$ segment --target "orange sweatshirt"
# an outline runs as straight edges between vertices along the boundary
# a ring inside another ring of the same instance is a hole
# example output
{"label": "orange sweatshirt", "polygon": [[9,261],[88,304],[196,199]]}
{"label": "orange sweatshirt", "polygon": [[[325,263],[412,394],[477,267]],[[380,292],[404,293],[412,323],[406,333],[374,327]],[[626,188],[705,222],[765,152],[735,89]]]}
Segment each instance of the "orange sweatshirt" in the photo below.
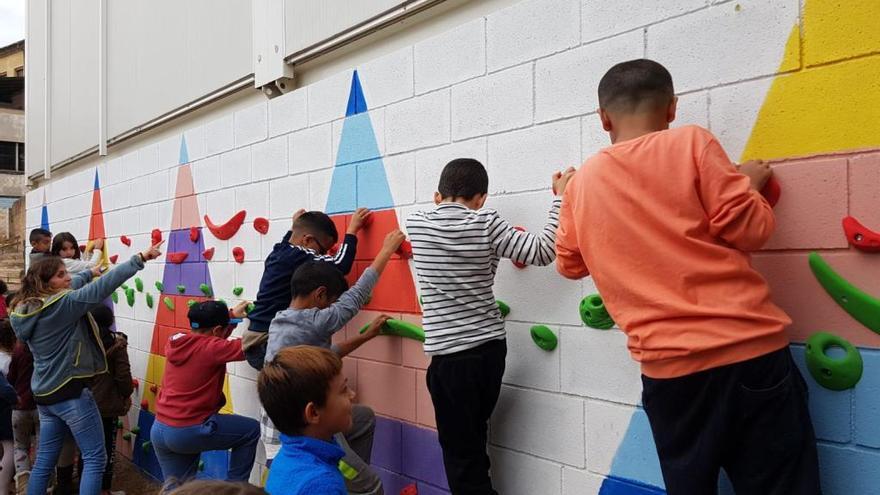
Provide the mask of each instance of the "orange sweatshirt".
{"label": "orange sweatshirt", "polygon": [[628,336],[628,348],[646,376],[654,378],[672,378],[753,358],[788,345],[784,329],[792,320],[772,302],[766,280],[751,266],[748,252],[761,248],[776,227],[772,209],[760,194],[751,188],[749,179],[737,171],[714,136],[704,128],[689,126],[648,134],[635,139],[614,144],[588,159],[568,184],[564,194],[556,243],[558,272],[571,279],[591,275],[611,316]]}

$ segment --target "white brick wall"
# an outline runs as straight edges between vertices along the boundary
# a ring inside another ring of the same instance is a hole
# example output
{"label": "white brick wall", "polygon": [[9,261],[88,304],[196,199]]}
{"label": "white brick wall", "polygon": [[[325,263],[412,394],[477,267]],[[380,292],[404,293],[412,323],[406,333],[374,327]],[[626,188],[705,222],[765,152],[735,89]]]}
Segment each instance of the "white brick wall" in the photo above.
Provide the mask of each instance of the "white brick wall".
{"label": "white brick wall", "polygon": [[331,149],[332,145],[331,131],[333,127],[328,123],[295,132],[289,135],[288,141],[289,145],[289,158],[290,162],[289,169],[290,173],[298,173],[332,167],[333,166]]}
{"label": "white brick wall", "polygon": [[284,95],[271,99],[268,104],[268,136],[276,136],[302,129],[308,125],[307,102],[308,93],[306,89],[300,88]]}
{"label": "white brick wall", "polygon": [[493,133],[530,125],[533,120],[533,68],[530,63],[481,78],[475,79],[453,87],[452,92],[452,136],[455,141],[480,135]]}
{"label": "white brick wall", "polygon": [[416,44],[414,48],[414,61],[415,93],[419,94],[460,82],[484,74],[486,70],[485,20],[480,18],[438,36]]}
{"label": "white brick wall", "polygon": [[236,112],[234,113],[234,142],[236,147],[247,145],[266,139],[268,125],[267,104],[264,102]]}
{"label": "white brick wall", "polygon": [[613,2],[609,2],[601,0],[583,0],[581,9],[582,21],[582,41],[589,41],[607,37],[642,26],[654,23],[661,20],[681,15],[687,12],[697,10],[706,6],[707,0],[646,1],[642,0],[620,0]]}
{"label": "white brick wall", "polygon": [[487,19],[486,30],[487,45],[486,50],[489,71],[494,71],[553,53],[565,50],[579,44],[579,0],[526,0],[513,6],[489,15]]}
{"label": "white brick wall", "polygon": [[446,143],[450,141],[450,98],[448,90],[438,90],[388,107],[386,115],[386,141],[389,153],[396,153]]}

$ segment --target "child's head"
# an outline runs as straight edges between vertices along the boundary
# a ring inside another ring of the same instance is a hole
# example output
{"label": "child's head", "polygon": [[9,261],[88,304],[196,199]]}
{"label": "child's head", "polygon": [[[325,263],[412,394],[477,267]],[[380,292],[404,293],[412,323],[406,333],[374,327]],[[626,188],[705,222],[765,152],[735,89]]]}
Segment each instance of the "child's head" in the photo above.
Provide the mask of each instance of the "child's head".
{"label": "child's head", "polygon": [[611,134],[612,142],[616,142],[619,136],[623,136],[627,139],[645,133],[668,128],[668,124],[674,120],[677,100],[674,94],[672,77],[666,68],[656,62],[646,59],[637,59],[617,64],[609,69],[599,83],[598,94],[600,108],[599,113],[605,130]]}
{"label": "child's head", "polygon": [[319,211],[310,211],[302,214],[293,222],[290,240],[291,244],[311,249],[320,254],[326,254],[330,248],[334,246],[338,240],[338,233],[335,225],[328,215]]}
{"label": "child's head", "polygon": [[329,263],[311,261],[303,264],[296,270],[291,278],[291,288],[292,302],[296,302],[299,308],[326,308],[336,301],[348,288],[348,283],[339,269]]}
{"label": "child's head", "polygon": [[434,199],[436,204],[443,202],[455,202],[463,204],[473,209],[479,209],[484,205],[488,192],[488,175],[484,166],[477,160],[470,158],[458,158],[447,163],[442,172]]}
{"label": "child's head", "polygon": [[50,247],[52,236],[51,232],[45,229],[39,228],[34,228],[29,235],[29,242],[34,252],[48,253],[50,251]]}
{"label": "child's head", "polygon": [[202,495],[206,494],[219,495],[265,495],[266,493],[262,488],[251,485],[247,483],[204,479],[190,481],[167,493],[170,495]]}
{"label": "child's head", "polygon": [[8,291],[8,287],[5,281],[1,279],[0,280],[0,296],[4,296],[6,295]]}
{"label": "child's head", "polygon": [[231,333],[229,309],[225,303],[220,301],[209,300],[194,304],[188,309],[188,316],[192,332],[202,334],[210,334],[220,338],[228,338]]}
{"label": "child's head", "polygon": [[15,345],[17,339],[9,319],[2,319],[0,322],[0,350],[9,354],[11,354]]}
{"label": "child's head", "polygon": [[313,346],[295,346],[282,349],[273,360],[265,365],[258,377],[258,394],[266,412],[278,430],[287,435],[303,435],[326,439],[339,432],[349,429],[352,423],[352,401],[355,394],[348,386],[347,380],[342,373],[342,361],[333,351]]}
{"label": "child's head", "polygon": [[80,259],[81,255],[78,243],[75,237],[69,232],[61,232],[53,238],[51,248],[51,254],[66,259]]}

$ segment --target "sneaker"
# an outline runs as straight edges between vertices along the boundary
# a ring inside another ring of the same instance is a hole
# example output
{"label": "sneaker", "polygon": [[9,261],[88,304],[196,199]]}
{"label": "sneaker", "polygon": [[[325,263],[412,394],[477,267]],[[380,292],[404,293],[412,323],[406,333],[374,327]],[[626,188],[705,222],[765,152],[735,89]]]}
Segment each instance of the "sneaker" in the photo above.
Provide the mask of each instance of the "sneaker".
{"label": "sneaker", "polygon": [[30,475],[30,471],[21,471],[23,472],[16,473],[14,477],[15,491],[16,495],[26,495]]}

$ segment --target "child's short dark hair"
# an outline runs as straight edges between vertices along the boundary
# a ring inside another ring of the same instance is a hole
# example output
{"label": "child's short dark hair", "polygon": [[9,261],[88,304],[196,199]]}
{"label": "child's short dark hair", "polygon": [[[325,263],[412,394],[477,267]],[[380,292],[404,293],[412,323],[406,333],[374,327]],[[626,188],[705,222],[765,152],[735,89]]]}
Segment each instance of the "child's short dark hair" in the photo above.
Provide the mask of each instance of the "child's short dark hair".
{"label": "child's short dark hair", "polygon": [[0,350],[5,352],[11,354],[16,343],[17,339],[10,321],[8,318],[0,319]]}
{"label": "child's short dark hair", "polygon": [[673,80],[670,73],[664,66],[654,61],[646,59],[638,59],[619,63],[608,70],[601,80],[598,87],[599,106],[606,110],[627,113],[631,113],[643,108],[659,108],[668,105],[674,96]]}
{"label": "child's short dark hair", "polygon": [[7,284],[4,280],[0,279],[0,296],[6,295],[8,291],[8,287]]}
{"label": "child's short dark hair", "polygon": [[306,425],[304,412],[308,403],[312,403],[321,408],[326,402],[331,381],[342,372],[342,363],[337,354],[324,348],[309,346],[294,346],[281,349],[271,362],[266,364],[260,373],[257,381],[259,398],[267,414],[277,429],[287,435],[301,435]]}
{"label": "child's short dark hair", "polygon": [[321,235],[332,239],[334,245],[338,241],[339,235],[337,231],[336,226],[328,215],[319,211],[310,211],[302,214],[294,221],[292,228],[297,231],[301,230],[312,235]]}
{"label": "child's short dark hair", "polygon": [[438,191],[442,198],[462,198],[468,201],[478,195],[487,194],[488,190],[488,175],[486,169],[478,160],[470,158],[459,158],[451,161],[443,168],[438,186]]}
{"label": "child's short dark hair", "polygon": [[40,228],[36,228],[30,231],[29,238],[29,242],[33,243],[37,242],[43,238],[48,237],[52,238],[52,233],[46,229]]}
{"label": "child's short dark hair", "polygon": [[60,252],[64,247],[65,242],[72,244],[74,251],[73,259],[81,259],[81,254],[77,239],[69,232],[62,232],[54,236],[50,251],[53,256],[60,256]]}
{"label": "child's short dark hair", "polygon": [[337,298],[349,288],[348,283],[341,271],[330,263],[314,261],[310,261],[303,264],[297,268],[291,278],[291,296],[294,297],[306,296],[322,286],[326,288],[327,295],[332,298]]}

